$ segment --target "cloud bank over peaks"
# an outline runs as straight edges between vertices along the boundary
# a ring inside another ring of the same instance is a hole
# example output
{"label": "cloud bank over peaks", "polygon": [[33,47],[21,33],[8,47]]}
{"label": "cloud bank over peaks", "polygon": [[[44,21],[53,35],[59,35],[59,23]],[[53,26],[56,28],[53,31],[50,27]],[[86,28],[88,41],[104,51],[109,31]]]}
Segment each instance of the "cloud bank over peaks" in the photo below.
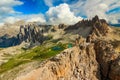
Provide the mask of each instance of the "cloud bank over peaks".
{"label": "cloud bank over peaks", "polygon": [[0,3],[0,26],[4,25],[5,22],[12,23],[18,20],[14,17],[13,17],[9,15],[13,15],[21,13],[22,12],[19,12],[15,11],[13,7],[16,6],[18,6],[24,4],[24,3],[18,0],[1,0]]}
{"label": "cloud bank over peaks", "polygon": [[64,3],[62,4],[61,4],[58,6],[54,7],[50,7],[48,11],[46,12],[46,16],[48,24],[58,24],[62,23],[69,24],[73,24],[83,19],[80,17],[76,17],[74,14],[74,12],[70,11],[70,8],[68,4]]}
{"label": "cloud bank over peaks", "polygon": [[21,20],[25,20],[27,22],[39,22],[41,24],[48,24],[57,25],[62,23],[67,24],[72,24],[76,23],[81,20],[83,19],[80,17],[76,17],[74,14],[74,12],[71,12],[68,4],[64,3],[62,4],[61,4],[57,6],[53,7],[50,7],[48,11],[44,14],[37,14],[23,15],[18,16],[14,17],[9,17],[4,19],[4,22],[14,23],[16,21]]}
{"label": "cloud bank over peaks", "polygon": [[39,14],[35,15],[37,14],[33,14],[31,15],[27,15],[26,18],[23,19],[27,21],[25,22],[38,22],[44,24],[42,23],[46,23],[46,20],[43,14]]}
{"label": "cloud bank over peaks", "polygon": [[14,22],[16,22],[20,20],[19,18],[13,17],[6,17],[8,18],[4,18],[3,21],[6,23],[14,24]]}
{"label": "cloud bank over peaks", "polygon": [[[38,13],[40,14],[28,14],[30,15],[19,14],[15,16],[9,16],[3,19],[2,18],[2,22],[13,24],[17,21],[23,20],[27,22],[39,22],[41,24],[50,24],[55,25],[63,23],[66,24],[72,24],[76,23],[81,20],[82,20],[82,18],[78,16],[77,18],[74,14],[75,13],[71,11],[69,5],[65,3],[59,5],[58,6],[52,7],[50,7],[48,11],[44,14]],[[3,23],[0,23],[0,25],[3,25]]]}
{"label": "cloud bank over peaks", "polygon": [[[0,5],[0,25],[3,25],[4,22],[10,23],[14,23],[16,21],[21,20],[25,20],[27,22],[38,22],[42,24],[58,24],[62,23],[67,24],[73,24],[79,21],[83,18],[85,19],[88,18],[90,19],[96,15],[98,15],[100,19],[101,18],[105,19],[110,23],[116,24],[119,23],[120,25],[120,0],[42,0],[44,1],[39,0],[33,0],[39,2],[40,1],[42,3],[40,4],[35,4],[38,6],[43,7],[45,8],[46,6],[46,10],[45,12],[40,9],[40,13],[36,13],[24,14],[24,5],[23,7],[23,11],[22,13],[22,8],[20,8],[21,10],[21,12],[14,11],[17,10],[13,8],[16,6],[22,6],[20,5],[25,4],[24,0],[1,0]],[[25,8],[28,7],[30,6],[25,6]],[[36,9],[39,9],[39,8],[36,7]],[[28,0],[28,2],[26,1],[28,4],[29,2]],[[46,5],[41,5],[44,4]]]}
{"label": "cloud bank over peaks", "polygon": [[105,19],[109,22],[115,24],[119,22],[118,20],[120,19],[120,0],[79,0],[75,3],[70,5],[71,10],[75,13],[75,15],[85,16],[86,18],[90,18],[90,19],[96,15],[97,15],[101,18]]}

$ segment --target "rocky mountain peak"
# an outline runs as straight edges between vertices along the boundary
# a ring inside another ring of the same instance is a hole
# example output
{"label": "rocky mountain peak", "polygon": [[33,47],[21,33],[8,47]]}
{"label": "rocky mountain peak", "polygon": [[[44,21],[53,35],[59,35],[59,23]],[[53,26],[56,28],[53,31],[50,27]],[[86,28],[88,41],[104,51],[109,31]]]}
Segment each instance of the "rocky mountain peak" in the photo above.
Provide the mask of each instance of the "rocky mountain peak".
{"label": "rocky mountain peak", "polygon": [[96,16],[92,18],[92,22],[94,23],[101,20],[99,18],[96,14]]}
{"label": "rocky mountain peak", "polygon": [[110,32],[110,28],[107,22],[105,22],[107,21],[103,19],[99,19],[99,18],[96,14],[96,16],[91,19],[93,20],[84,20],[80,21],[74,25],[71,25],[64,30],[69,33],[70,32],[74,33],[72,34],[77,34],[81,35],[85,38],[90,36],[91,35],[93,39],[93,36],[100,37],[105,36]]}
{"label": "rocky mountain peak", "polygon": [[43,40],[43,30],[39,30],[41,29],[36,25],[22,25],[21,24],[20,28],[19,32],[20,31],[18,35],[17,35],[19,42],[20,43],[24,41],[30,43],[37,43],[42,44]]}
{"label": "rocky mountain peak", "polygon": [[67,25],[63,24],[59,24],[58,27],[60,29],[62,29],[66,28]]}

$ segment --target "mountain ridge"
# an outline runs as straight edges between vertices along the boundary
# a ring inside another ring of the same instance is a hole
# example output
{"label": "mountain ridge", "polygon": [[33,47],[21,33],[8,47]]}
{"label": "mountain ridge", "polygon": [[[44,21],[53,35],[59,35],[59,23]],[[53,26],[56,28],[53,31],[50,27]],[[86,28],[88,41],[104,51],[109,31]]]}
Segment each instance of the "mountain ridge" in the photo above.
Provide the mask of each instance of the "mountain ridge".
{"label": "mountain ridge", "polygon": [[[30,25],[25,26],[21,26],[20,31],[18,34],[19,38],[22,41],[19,43],[28,42],[36,43],[39,45],[41,45],[41,47],[37,49],[34,46],[32,52],[31,52],[28,47],[25,53],[18,55],[18,58],[14,60],[18,61],[25,58],[25,60],[29,61],[33,61],[28,63],[19,65],[15,67],[10,70],[6,70],[5,72],[1,73],[0,78],[2,80],[120,80],[120,51],[120,29],[116,28],[110,27],[106,21],[102,19],[100,19],[96,16],[91,20],[83,20],[79,22],[74,25],[69,25],[61,24],[57,26],[50,26],[52,27],[45,26],[43,28],[43,25],[38,28],[38,26],[32,25],[31,26],[33,27],[29,27]],[[47,60],[41,61],[34,61],[34,60],[35,58],[40,59],[55,51],[56,52],[60,50],[61,50],[61,45],[65,45],[65,47],[63,51],[54,56],[48,58],[44,58]],[[39,34],[38,36],[39,31],[46,38],[42,38],[43,41],[42,44],[43,45],[37,43]],[[47,46],[53,45],[55,44],[59,44],[59,46],[55,46],[48,48]],[[17,64],[15,63],[11,63],[15,65]],[[40,51],[43,50],[42,52]],[[40,54],[43,53],[45,54]]]}

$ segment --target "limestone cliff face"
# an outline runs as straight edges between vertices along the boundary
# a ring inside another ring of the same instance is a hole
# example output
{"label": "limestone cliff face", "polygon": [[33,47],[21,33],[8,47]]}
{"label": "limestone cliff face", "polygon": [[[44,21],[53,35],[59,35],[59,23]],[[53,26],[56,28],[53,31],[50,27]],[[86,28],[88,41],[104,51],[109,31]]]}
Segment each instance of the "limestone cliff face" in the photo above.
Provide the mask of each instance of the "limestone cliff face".
{"label": "limestone cliff face", "polygon": [[32,71],[25,75],[21,75],[16,78],[15,80],[101,80],[100,77],[99,65],[96,60],[95,50],[94,49],[94,45],[92,44],[86,45],[88,44],[83,44],[85,45],[81,45],[68,49],[64,50],[63,52],[55,57],[54,57],[47,61],[42,63],[41,64],[39,68]]}
{"label": "limestone cliff face", "polygon": [[22,75],[18,75],[15,80],[120,80],[120,73],[119,75],[120,67],[120,54],[115,52],[112,45],[108,42],[101,40],[97,40],[93,43],[87,43],[85,39],[81,37],[80,37],[78,41],[78,43],[75,47],[64,50],[61,54],[59,54],[56,56],[48,60],[43,62],[38,68],[33,70],[26,74]]}
{"label": "limestone cliff face", "polygon": [[[119,67],[119,63],[118,65],[119,61],[120,57],[119,59],[120,54],[116,52],[115,51],[113,48],[113,46],[108,41],[100,40],[101,41],[96,41],[95,44],[95,48],[94,48],[96,52],[96,59],[100,66],[101,76],[102,80],[109,80],[107,79],[112,80],[120,80]],[[115,66],[112,65],[116,64],[115,65]],[[115,69],[115,73],[114,71]],[[112,72],[114,73],[111,73]]]}
{"label": "limestone cliff face", "polygon": [[120,80],[120,54],[119,57],[114,60],[113,61],[110,67],[109,78],[112,80]]}
{"label": "limestone cliff face", "polygon": [[[34,43],[38,44],[42,44],[43,40],[43,31],[41,27],[37,25],[32,25],[34,24],[30,25],[21,25],[17,33],[16,34],[12,34],[15,36],[11,36],[11,32],[10,34],[8,33],[0,37],[0,47],[6,47],[15,46],[21,44],[23,41],[28,43],[31,44],[36,44]],[[14,30],[13,31],[14,33]]]}
{"label": "limestone cliff face", "polygon": [[26,25],[24,26],[20,26],[20,31],[18,35],[17,34],[19,42],[19,43],[24,42],[22,41],[33,43],[38,43],[36,42],[41,43],[43,42],[42,38],[43,40],[42,30],[40,30],[38,26],[32,25]]}

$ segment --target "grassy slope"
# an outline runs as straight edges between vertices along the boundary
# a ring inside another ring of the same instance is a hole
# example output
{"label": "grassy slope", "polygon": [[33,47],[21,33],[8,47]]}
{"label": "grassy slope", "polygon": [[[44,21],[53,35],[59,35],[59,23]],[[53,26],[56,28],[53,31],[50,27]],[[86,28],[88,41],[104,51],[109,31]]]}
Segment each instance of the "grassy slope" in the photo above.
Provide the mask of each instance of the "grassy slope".
{"label": "grassy slope", "polygon": [[43,46],[45,45],[38,46],[28,51],[25,51],[24,53],[13,56],[10,60],[7,60],[9,61],[0,66],[0,74],[4,72],[14,68],[22,64],[29,63],[27,62],[37,61],[35,60],[39,61],[37,60],[41,61],[49,58],[56,55],[57,54],[58,54],[63,50],[64,50],[66,45],[64,44],[65,45],[61,44],[54,44],[54,45],[47,47]]}

